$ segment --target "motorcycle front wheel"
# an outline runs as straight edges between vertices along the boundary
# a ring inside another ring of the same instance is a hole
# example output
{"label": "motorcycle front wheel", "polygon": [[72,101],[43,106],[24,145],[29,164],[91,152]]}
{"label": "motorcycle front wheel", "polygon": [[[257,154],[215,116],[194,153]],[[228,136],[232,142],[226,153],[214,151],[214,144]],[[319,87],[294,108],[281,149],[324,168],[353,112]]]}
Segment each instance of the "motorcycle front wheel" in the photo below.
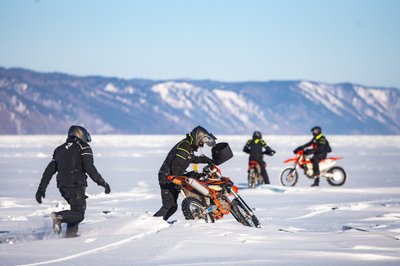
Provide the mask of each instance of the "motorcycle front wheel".
{"label": "motorcycle front wheel", "polygon": [[252,215],[247,211],[245,206],[238,199],[234,199],[231,203],[231,213],[238,222],[246,226],[255,227],[260,227],[260,224],[257,217],[254,214]]}
{"label": "motorcycle front wheel", "polygon": [[296,169],[294,168],[292,168],[288,167],[290,168],[285,168],[281,173],[280,178],[280,182],[282,186],[295,186],[298,180],[298,174]]}
{"label": "motorcycle front wheel", "polygon": [[182,211],[185,218],[187,220],[203,219],[207,222],[214,222],[214,220],[209,213],[205,214],[204,213],[206,208],[199,200],[194,198],[188,197],[189,198],[185,198],[182,202]]}
{"label": "motorcycle front wheel", "polygon": [[335,166],[328,170],[326,175],[328,183],[333,186],[341,186],[346,182],[347,176],[347,175],[343,168],[338,166]]}

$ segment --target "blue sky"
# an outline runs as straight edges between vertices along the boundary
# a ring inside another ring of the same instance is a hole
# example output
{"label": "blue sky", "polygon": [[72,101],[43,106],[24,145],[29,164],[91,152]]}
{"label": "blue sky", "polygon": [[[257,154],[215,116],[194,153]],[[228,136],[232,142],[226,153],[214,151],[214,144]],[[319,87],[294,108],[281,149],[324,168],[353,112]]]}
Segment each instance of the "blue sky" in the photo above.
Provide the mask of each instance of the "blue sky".
{"label": "blue sky", "polygon": [[209,79],[228,81],[305,79],[330,83],[347,82],[378,86],[400,87],[400,0],[338,0],[326,1],[318,0],[244,1],[144,0],[140,1],[68,0],[0,0],[0,67],[22,67],[40,71],[57,71],[80,75],[100,75],[133,78],[167,79],[178,78]]}

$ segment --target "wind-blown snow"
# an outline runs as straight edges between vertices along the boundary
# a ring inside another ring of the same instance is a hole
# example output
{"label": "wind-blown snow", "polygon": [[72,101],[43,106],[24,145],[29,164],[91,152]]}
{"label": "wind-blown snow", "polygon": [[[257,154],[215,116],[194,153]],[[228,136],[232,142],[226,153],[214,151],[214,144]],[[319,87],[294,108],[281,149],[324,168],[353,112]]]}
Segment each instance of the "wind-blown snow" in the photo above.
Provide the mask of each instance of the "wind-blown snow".
{"label": "wind-blown snow", "polygon": [[358,87],[355,87],[356,92],[363,98],[364,98],[367,103],[377,107],[377,109],[381,111],[385,111],[387,110],[383,110],[388,108],[389,99],[388,95],[384,91],[380,91],[376,89],[367,89],[362,87],[356,86]]}
{"label": "wind-blown snow", "polygon": [[250,119],[243,113],[243,109],[246,109],[248,104],[246,101],[235,92],[231,91],[227,91],[216,89],[212,92],[214,92],[226,109],[227,109],[239,119],[243,124],[247,124],[248,123]]}
{"label": "wind-blown snow", "polygon": [[345,107],[340,99],[334,94],[332,90],[333,86],[325,84],[315,84],[306,81],[303,81],[299,84],[299,88],[303,90],[306,95],[306,97],[313,101],[323,104],[326,108],[330,110],[341,117],[343,114],[341,110],[345,109]]}
{"label": "wind-blown snow", "polygon": [[15,106],[15,111],[20,112],[18,113],[23,113],[27,110],[26,105],[22,103],[22,102],[18,100],[16,96],[13,96],[11,99],[11,104]]}
{"label": "wind-blown snow", "polygon": [[111,83],[110,83],[106,85],[104,89],[104,91],[110,92],[111,93],[115,93],[119,92],[119,90],[116,86]]}
{"label": "wind-blown snow", "polygon": [[390,98],[391,91],[384,91],[355,85],[354,90],[356,95],[348,95],[345,89],[338,86],[320,83],[316,83],[305,81],[301,81],[299,86],[306,98],[317,104],[321,104],[331,111],[339,116],[343,116],[345,114],[349,114],[357,118],[359,121],[374,120],[380,123],[385,123],[388,121],[388,117],[393,117],[397,114],[390,110],[396,104],[393,99]]}
{"label": "wind-blown snow", "polygon": [[[152,91],[158,94],[164,103],[173,109],[161,114],[176,122],[180,122],[183,116],[191,118],[196,116],[206,120],[208,124],[215,124],[223,127],[227,130],[235,130],[244,129],[243,125],[249,126],[258,127],[260,123],[268,123],[265,114],[257,104],[233,91],[219,89],[209,90],[202,89],[186,82],[171,82],[158,83],[152,87]],[[176,115],[176,109],[182,111],[181,115]],[[213,115],[203,116],[205,112]],[[158,106],[155,111],[159,110]]]}
{"label": "wind-blown snow", "polygon": [[[309,140],[310,136],[265,136],[266,141],[278,153],[273,157],[265,157],[272,185],[251,190],[246,188],[246,171],[248,156],[241,151],[249,136],[217,136],[219,141],[229,141],[234,153],[234,158],[220,166],[224,175],[231,177],[240,188],[239,193],[252,208],[262,224],[263,228],[252,228],[241,226],[230,214],[212,225],[201,221],[188,221],[184,219],[180,209],[171,217],[172,225],[152,216],[161,206],[160,192],[157,180],[157,173],[161,164],[171,147],[184,136],[161,136],[127,135],[105,136],[94,135],[92,144],[97,168],[111,186],[112,192],[107,196],[102,189],[89,180],[87,214],[80,228],[81,237],[72,239],[59,238],[52,231],[49,213],[67,208],[67,204],[60,196],[55,186],[55,178],[51,181],[42,205],[36,204],[34,197],[42,172],[50,160],[54,148],[65,140],[65,136],[0,136],[0,249],[1,265],[217,265],[400,265],[400,182],[399,176],[400,136],[327,136],[333,149],[333,155],[344,157],[337,163],[345,168],[348,174],[348,182],[342,187],[331,187],[322,179],[320,188],[309,188],[310,182],[301,173],[299,184],[292,188],[283,188],[282,192],[276,192],[279,173],[286,166],[282,160],[291,157],[293,148]],[[209,156],[209,148],[203,148],[203,152]]]}
{"label": "wind-blown snow", "polygon": [[129,94],[134,94],[132,93],[136,92],[136,89],[131,86],[129,86],[125,88],[124,91]]}
{"label": "wind-blown snow", "polygon": [[153,86],[152,89],[154,92],[159,93],[160,97],[168,104],[172,107],[176,109],[193,109],[192,103],[192,99],[188,99],[192,93],[196,94],[200,92],[200,88],[198,88],[188,83],[184,82],[179,83],[177,82],[168,82],[159,84]]}

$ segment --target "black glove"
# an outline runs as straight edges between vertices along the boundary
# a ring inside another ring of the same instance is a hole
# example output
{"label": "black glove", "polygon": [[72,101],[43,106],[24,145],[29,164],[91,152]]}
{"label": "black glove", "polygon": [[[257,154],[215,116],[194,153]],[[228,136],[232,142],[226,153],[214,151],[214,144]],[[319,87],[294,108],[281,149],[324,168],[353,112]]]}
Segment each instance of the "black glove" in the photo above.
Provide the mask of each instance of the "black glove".
{"label": "black glove", "polygon": [[39,188],[36,193],[35,197],[37,202],[40,204],[42,203],[42,198],[45,198],[45,191]]}
{"label": "black glove", "polygon": [[187,172],[183,175],[191,178],[197,178],[198,173],[194,171],[191,171]]}
{"label": "black glove", "polygon": [[307,149],[303,151],[305,152],[302,154],[306,155],[309,155],[314,153],[315,152],[311,149]]}
{"label": "black glove", "polygon": [[210,158],[204,155],[202,155],[202,161],[204,161],[209,164],[214,165],[215,165],[215,162]]}
{"label": "black glove", "polygon": [[169,181],[168,176],[163,176],[163,177],[159,179],[159,184],[163,185],[167,185],[172,183],[172,179],[170,180]]}
{"label": "black glove", "polygon": [[193,172],[195,171],[191,172],[190,173],[190,177],[195,179],[199,179],[198,180],[202,178],[203,176],[204,178],[204,174],[203,173]]}
{"label": "black glove", "polygon": [[293,152],[295,154],[296,154],[301,150],[303,150],[303,148],[301,147],[296,148]]}
{"label": "black glove", "polygon": [[273,156],[276,152],[276,151],[272,149],[268,146],[264,149],[266,150],[262,153],[270,156]]}
{"label": "black glove", "polygon": [[108,194],[111,192],[111,189],[108,183],[105,183],[103,187],[105,188],[105,193]]}

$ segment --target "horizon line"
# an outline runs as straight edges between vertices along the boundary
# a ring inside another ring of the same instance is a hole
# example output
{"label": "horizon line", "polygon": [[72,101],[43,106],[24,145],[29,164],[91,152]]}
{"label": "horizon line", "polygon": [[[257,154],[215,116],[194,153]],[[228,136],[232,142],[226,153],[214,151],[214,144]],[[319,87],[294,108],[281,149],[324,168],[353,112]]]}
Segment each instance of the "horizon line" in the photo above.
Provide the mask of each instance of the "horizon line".
{"label": "horizon line", "polygon": [[22,67],[10,67],[0,66],[2,68],[6,70],[19,70],[35,72],[41,74],[59,74],[69,76],[73,76],[81,78],[99,77],[103,78],[125,80],[137,80],[160,81],[164,82],[173,81],[200,81],[224,83],[258,83],[281,82],[305,82],[318,83],[328,85],[345,85],[347,84],[372,88],[400,89],[400,87],[391,86],[369,85],[362,84],[362,83],[346,81],[338,82],[332,82],[318,81],[304,78],[282,79],[276,79],[244,80],[229,81],[220,79],[206,78],[192,78],[188,77],[174,78],[154,78],[132,77],[128,78],[126,77],[116,76],[97,74],[75,74],[56,70],[52,71],[40,70],[35,70],[30,68]]}

